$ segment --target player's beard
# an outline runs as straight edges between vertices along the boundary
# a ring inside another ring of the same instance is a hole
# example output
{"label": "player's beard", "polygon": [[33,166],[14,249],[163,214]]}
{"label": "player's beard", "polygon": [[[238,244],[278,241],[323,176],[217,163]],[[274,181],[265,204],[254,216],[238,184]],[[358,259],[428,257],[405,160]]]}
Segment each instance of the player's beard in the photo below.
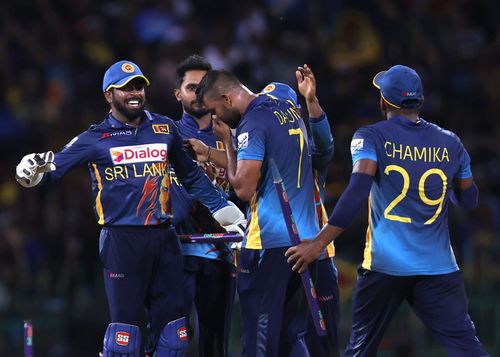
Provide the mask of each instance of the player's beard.
{"label": "player's beard", "polygon": [[126,104],[122,103],[116,99],[115,95],[113,93],[113,97],[112,104],[116,109],[118,112],[131,121],[136,119],[139,117],[141,117],[144,110],[145,105],[145,101],[143,98],[137,97],[126,99],[128,100],[132,99],[139,100],[140,105],[136,108],[130,108],[126,107]]}
{"label": "player's beard", "polygon": [[224,111],[221,116],[221,120],[227,124],[231,129],[236,129],[241,119],[241,115],[239,111],[235,108],[225,108]]}
{"label": "player's beard", "polygon": [[195,118],[199,119],[205,115],[210,111],[203,106],[201,106],[195,101],[188,103],[183,100],[181,100],[181,102],[183,106],[183,110],[188,114]]}

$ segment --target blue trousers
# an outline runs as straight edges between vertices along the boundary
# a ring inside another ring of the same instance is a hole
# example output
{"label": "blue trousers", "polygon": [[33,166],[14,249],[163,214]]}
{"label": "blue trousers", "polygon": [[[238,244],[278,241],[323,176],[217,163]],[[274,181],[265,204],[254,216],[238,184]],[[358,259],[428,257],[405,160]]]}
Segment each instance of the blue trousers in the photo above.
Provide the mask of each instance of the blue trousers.
{"label": "blue trousers", "polygon": [[467,301],[461,272],[438,275],[412,276],[395,276],[367,270],[360,268],[353,295],[353,322],[349,344],[345,351],[345,356],[376,356],[378,346],[390,320],[403,300],[407,301],[424,324],[441,343],[451,357],[465,357],[488,356],[475,334],[475,327],[467,311]]}
{"label": "blue trousers", "polygon": [[236,287],[236,274],[234,265],[222,261],[195,256],[184,256],[184,270],[183,277],[185,289],[187,315],[189,319],[191,308],[194,301],[198,319],[199,343],[199,357],[219,356],[221,357],[228,356],[228,341],[230,329],[231,316]]}
{"label": "blue trousers", "polygon": [[146,352],[153,352],[163,327],[169,322],[185,316],[184,292],[182,281],[182,265],[183,261],[179,240],[175,233],[174,229],[166,225],[155,227],[107,227],[102,229],[100,237],[100,256],[103,266],[104,283],[112,322],[126,323],[141,326],[141,319],[145,308],[148,319],[148,341]]}
{"label": "blue trousers", "polygon": [[[251,357],[273,357],[278,356],[305,357],[309,356],[304,337],[306,330],[309,311],[304,291],[299,274],[292,271],[284,255],[287,247],[262,250],[253,250],[242,248],[240,256],[238,282],[238,292],[241,306],[242,356]],[[315,268],[315,264],[311,265]]]}

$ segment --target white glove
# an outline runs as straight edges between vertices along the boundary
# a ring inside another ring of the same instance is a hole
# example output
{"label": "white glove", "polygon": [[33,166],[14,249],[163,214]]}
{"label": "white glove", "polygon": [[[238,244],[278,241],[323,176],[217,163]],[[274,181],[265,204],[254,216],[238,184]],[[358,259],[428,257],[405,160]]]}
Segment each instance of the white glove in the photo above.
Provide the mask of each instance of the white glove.
{"label": "white glove", "polygon": [[247,222],[244,215],[236,205],[232,202],[228,201],[229,205],[224,207],[213,213],[213,218],[228,232],[235,232],[240,234],[243,236],[246,228]]}
{"label": "white glove", "polygon": [[51,150],[47,152],[38,154],[32,153],[24,156],[16,168],[16,180],[24,187],[33,187],[39,184],[42,179],[45,172],[55,171],[56,167],[54,161],[54,154]]}

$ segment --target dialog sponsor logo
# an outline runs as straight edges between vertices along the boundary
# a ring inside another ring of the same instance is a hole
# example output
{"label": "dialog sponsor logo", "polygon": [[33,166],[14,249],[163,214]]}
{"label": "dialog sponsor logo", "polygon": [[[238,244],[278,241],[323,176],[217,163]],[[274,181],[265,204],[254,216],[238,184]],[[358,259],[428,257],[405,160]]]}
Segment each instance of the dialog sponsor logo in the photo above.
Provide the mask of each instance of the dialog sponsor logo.
{"label": "dialog sponsor logo", "polygon": [[130,146],[114,147],[109,149],[111,158],[114,165],[123,164],[137,163],[144,162],[152,162],[167,161],[167,144],[163,143],[153,143],[155,144],[150,144]]}
{"label": "dialog sponsor logo", "polygon": [[117,331],[119,332],[116,332],[115,339],[116,344],[120,346],[128,346],[130,339],[130,333],[121,331]]}

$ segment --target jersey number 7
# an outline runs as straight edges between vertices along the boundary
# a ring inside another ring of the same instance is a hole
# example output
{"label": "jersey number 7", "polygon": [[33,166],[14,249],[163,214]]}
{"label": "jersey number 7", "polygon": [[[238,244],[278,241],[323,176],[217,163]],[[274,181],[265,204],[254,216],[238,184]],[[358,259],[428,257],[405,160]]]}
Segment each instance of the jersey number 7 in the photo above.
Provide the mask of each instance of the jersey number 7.
{"label": "jersey number 7", "polygon": [[297,188],[301,187],[300,183],[301,179],[301,173],[302,159],[304,144],[304,135],[301,128],[297,128],[293,129],[289,129],[288,133],[289,133],[290,137],[292,135],[299,135],[300,151],[300,155],[298,167],[297,184]]}

